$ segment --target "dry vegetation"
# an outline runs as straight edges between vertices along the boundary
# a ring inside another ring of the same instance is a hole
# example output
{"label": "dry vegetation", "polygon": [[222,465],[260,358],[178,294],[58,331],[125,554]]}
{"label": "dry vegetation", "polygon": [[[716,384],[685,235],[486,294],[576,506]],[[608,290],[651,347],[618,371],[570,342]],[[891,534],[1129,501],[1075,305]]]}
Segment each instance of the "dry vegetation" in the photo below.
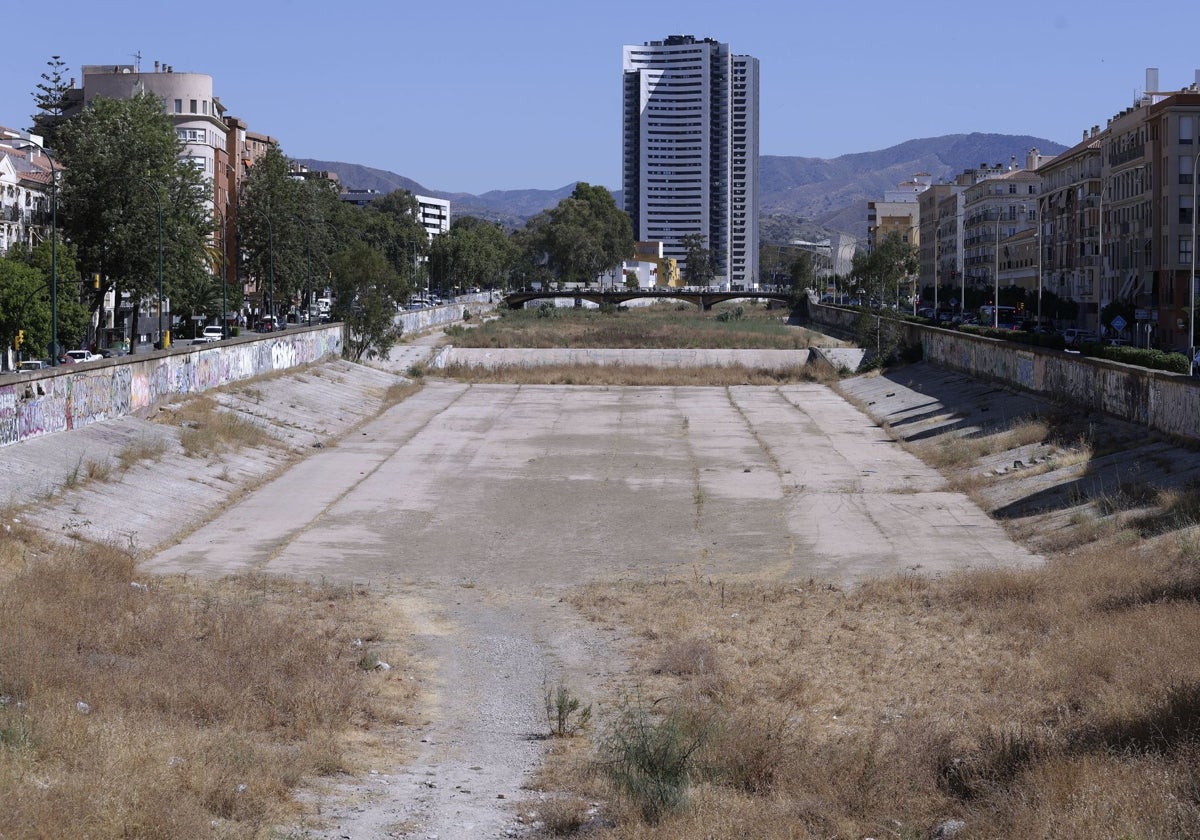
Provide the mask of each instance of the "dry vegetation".
{"label": "dry vegetation", "polygon": [[759,306],[725,305],[704,313],[692,304],[659,305],[617,311],[555,308],[536,310],[502,310],[502,317],[490,320],[472,328],[456,326],[445,331],[456,346],[483,348],[517,347],[526,348],[706,348],[729,349],[802,349],[824,341],[827,346],[832,340],[808,330],[786,325],[787,311]]}
{"label": "dry vegetation", "polygon": [[[0,837],[261,838],[294,809],[290,793],[306,778],[357,768],[345,747],[347,732],[391,724],[411,700],[404,685],[405,664],[372,617],[377,603],[360,591],[253,577],[202,583],[176,579],[138,580],[133,557],[108,547],[82,546],[67,552],[50,547],[7,515],[0,539],[0,613],[5,619],[0,641]],[[363,670],[364,650],[376,656],[381,649],[395,669],[386,673]]]}
{"label": "dry vegetation", "polygon": [[807,366],[795,366],[777,369],[753,369],[742,365],[666,368],[647,365],[609,365],[577,364],[484,367],[454,363],[438,371],[438,375],[472,383],[493,383],[527,385],[673,386],[697,386],[772,385],[808,381],[821,381],[821,371]]}
{"label": "dry vegetation", "polygon": [[192,457],[205,457],[246,448],[265,446],[276,441],[265,425],[257,422],[241,413],[222,408],[213,394],[190,395],[187,399],[169,406],[170,410],[157,412],[155,419],[180,426],[179,442],[185,455]]}
{"label": "dry vegetation", "polygon": [[[547,835],[604,838],[921,838],[952,835],[961,838],[1186,838],[1200,834],[1200,484],[1165,486],[1146,481],[1121,493],[1076,491],[1065,513],[1033,513],[1009,526],[1058,549],[1039,569],[978,571],[937,579],[912,576],[869,582],[846,591],[814,581],[791,583],[700,579],[596,584],[574,594],[573,603],[596,622],[627,627],[638,669],[627,675],[625,694],[602,703],[591,738],[557,743],[540,782],[545,789],[573,792],[544,806]],[[1086,476],[1094,453],[1118,451],[1120,440],[1097,440],[1053,419],[1026,418],[979,432],[928,439],[913,448],[960,480],[980,470],[980,460],[1059,442],[1067,455],[1045,469]]]}

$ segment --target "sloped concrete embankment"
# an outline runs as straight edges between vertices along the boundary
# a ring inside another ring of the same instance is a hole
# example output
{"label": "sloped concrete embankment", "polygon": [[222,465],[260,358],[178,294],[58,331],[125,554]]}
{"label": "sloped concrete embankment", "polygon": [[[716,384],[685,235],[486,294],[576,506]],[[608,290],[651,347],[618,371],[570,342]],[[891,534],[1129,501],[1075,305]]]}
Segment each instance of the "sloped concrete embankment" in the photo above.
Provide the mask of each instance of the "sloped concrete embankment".
{"label": "sloped concrete embankment", "polygon": [[336,359],[273,377],[264,377],[212,391],[211,396],[221,406],[258,425],[269,437],[268,445],[189,455],[180,440],[189,427],[168,406],[89,425],[67,434],[42,437],[0,450],[0,467],[4,475],[4,502],[20,519],[55,535],[111,542],[150,554],[217,515],[229,502],[286,469],[315,448],[332,445],[384,408],[390,387],[403,381],[392,373]]}
{"label": "sloped concrete embankment", "polygon": [[273,373],[341,355],[344,344],[341,323],[318,327],[298,328],[269,336],[249,336],[215,344],[181,346],[153,353],[59,367],[33,373],[13,375],[0,388],[0,447],[140,412],[171,398],[201,392],[269,373]]}
{"label": "sloped concrete embankment", "polygon": [[[994,339],[953,330],[906,322],[902,325],[908,342],[922,345],[924,359],[936,365],[980,379],[1018,388],[1082,409],[1100,411],[1117,418],[1172,435],[1200,441],[1200,379],[1061,351]],[[809,302],[809,314],[814,323],[849,331],[861,315],[857,312]]]}

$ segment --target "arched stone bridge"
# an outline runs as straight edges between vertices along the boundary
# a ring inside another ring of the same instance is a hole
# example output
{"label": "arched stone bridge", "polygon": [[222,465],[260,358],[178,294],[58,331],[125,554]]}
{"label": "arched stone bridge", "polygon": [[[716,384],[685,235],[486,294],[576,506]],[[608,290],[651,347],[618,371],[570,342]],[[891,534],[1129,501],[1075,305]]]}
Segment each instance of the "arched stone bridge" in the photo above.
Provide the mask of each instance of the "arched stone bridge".
{"label": "arched stone bridge", "polygon": [[681,300],[697,305],[704,311],[710,310],[713,305],[731,300],[752,299],[782,302],[786,304],[793,302],[794,296],[789,292],[743,291],[707,291],[664,289],[623,289],[625,290],[532,291],[521,290],[509,293],[503,298],[504,304],[513,309],[521,308],[530,300],[557,299],[579,299],[598,304],[608,303],[618,304],[637,299],[651,299],[669,301]]}

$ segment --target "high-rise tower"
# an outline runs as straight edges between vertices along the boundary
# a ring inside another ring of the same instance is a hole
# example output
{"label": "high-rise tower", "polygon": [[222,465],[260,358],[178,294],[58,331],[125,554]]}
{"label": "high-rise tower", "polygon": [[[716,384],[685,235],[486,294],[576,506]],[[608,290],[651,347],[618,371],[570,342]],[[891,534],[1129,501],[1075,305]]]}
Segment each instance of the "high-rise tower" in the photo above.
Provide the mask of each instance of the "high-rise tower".
{"label": "high-rise tower", "polygon": [[754,57],[732,55],[727,44],[685,35],[623,47],[623,199],[638,241],[662,240],[666,256],[685,260],[684,237],[696,234],[705,237],[705,245],[714,256],[716,280],[750,288],[758,283],[759,97],[759,65]]}

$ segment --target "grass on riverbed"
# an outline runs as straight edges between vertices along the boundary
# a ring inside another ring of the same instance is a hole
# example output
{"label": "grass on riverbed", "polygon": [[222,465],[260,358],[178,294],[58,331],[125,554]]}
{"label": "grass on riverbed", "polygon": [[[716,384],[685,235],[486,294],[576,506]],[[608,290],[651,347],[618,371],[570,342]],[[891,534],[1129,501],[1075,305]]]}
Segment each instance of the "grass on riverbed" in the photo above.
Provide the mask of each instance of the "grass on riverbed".
{"label": "grass on riverbed", "polygon": [[[786,324],[787,310],[748,305],[727,305],[704,313],[691,304],[660,305],[632,308],[627,311],[555,308],[527,310],[501,310],[501,316],[469,329],[458,325],[445,331],[456,346],[483,348],[515,347],[528,348],[612,348],[800,349],[831,340],[816,333]],[[721,315],[740,312],[742,316]]]}
{"label": "grass on riverbed", "polygon": [[[926,838],[950,820],[962,820],[961,838],[1190,837],[1200,829],[1200,487],[1149,491],[1136,512],[1112,509],[1103,498],[1082,501],[1090,512],[1079,518],[1080,537],[1036,570],[983,570],[934,579],[909,574],[844,590],[814,581],[776,583],[702,578],[596,584],[574,593],[572,602],[597,624],[625,627],[636,666],[625,678],[625,697],[587,698],[601,707],[593,740],[555,744],[541,784],[573,795],[555,802],[596,802],[612,826],[586,835],[599,838]],[[1053,431],[1025,417],[993,432],[1017,447]],[[549,806],[556,825],[589,824],[577,809]],[[672,761],[696,743],[679,775]],[[945,465],[970,470],[974,465],[955,456]]]}
{"label": "grass on riverbed", "polygon": [[[394,669],[386,673],[362,671],[363,646],[378,650],[381,633],[372,616],[372,599],[351,588],[316,586],[252,576],[213,582],[136,578],[134,558],[110,547],[80,546],[72,550],[51,547],[17,525],[0,534],[0,613],[5,619],[0,641],[0,837],[260,838],[295,808],[290,795],[304,778],[355,768],[343,742],[347,732],[376,725],[388,727],[412,700],[401,688],[406,663],[393,648],[385,652]],[[386,696],[389,718],[380,721]]]}
{"label": "grass on riverbed", "polygon": [[455,363],[437,371],[438,375],[476,384],[483,383],[530,385],[649,386],[702,386],[723,387],[735,385],[774,385],[801,382],[821,381],[821,372],[808,366],[796,366],[778,369],[752,369],[741,365],[700,367],[662,368],[645,365],[588,365],[584,364],[519,366],[513,365],[486,368]]}

